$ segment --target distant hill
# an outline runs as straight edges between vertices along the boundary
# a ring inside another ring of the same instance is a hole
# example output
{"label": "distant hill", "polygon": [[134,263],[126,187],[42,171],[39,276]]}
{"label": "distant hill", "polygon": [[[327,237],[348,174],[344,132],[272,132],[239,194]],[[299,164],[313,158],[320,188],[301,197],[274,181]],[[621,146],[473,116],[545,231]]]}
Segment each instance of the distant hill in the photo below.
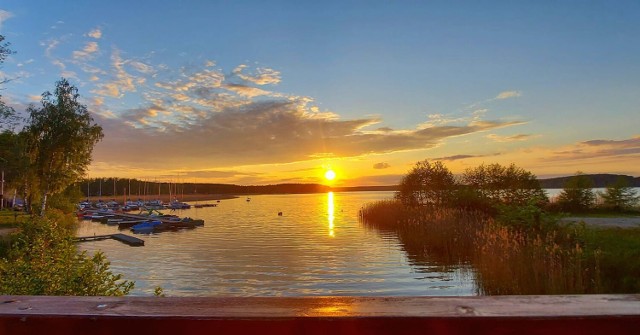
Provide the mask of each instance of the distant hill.
{"label": "distant hill", "polygon": [[302,184],[296,183],[265,185],[245,185],[198,183],[187,183],[171,184],[163,182],[148,182],[135,179],[108,178],[106,179],[90,179],[77,184],[77,186],[84,195],[111,197],[122,196],[125,192],[135,199],[144,195],[153,196],[167,195],[171,192],[174,196],[182,194],[224,194],[239,195],[262,194],[293,194],[316,193],[325,193],[330,191],[343,192],[370,191],[396,191],[398,186],[369,186],[347,187],[334,187],[318,184]]}
{"label": "distant hill", "polygon": [[[227,194],[238,195],[261,194],[291,194],[314,193],[323,193],[331,191],[342,192],[375,191],[398,191],[398,185],[378,186],[334,187],[318,184],[298,184],[294,183],[269,185],[245,185],[225,184],[191,183],[170,184],[162,182],[147,182],[135,179],[109,178],[105,179],[91,179],[76,184],[84,195],[112,197],[117,196],[122,196],[125,192],[135,199],[145,194],[151,196],[162,194],[167,196],[170,192],[174,195],[179,194]],[[586,176],[592,179],[595,187],[601,188],[613,183],[620,177],[626,178],[630,186],[640,187],[640,177],[612,174],[591,174]],[[540,179],[541,187],[549,189],[562,188],[571,176],[546,179]]]}
{"label": "distant hill", "polygon": [[[599,188],[603,188],[617,181],[618,178],[621,177],[625,178],[630,186],[635,187],[640,187],[640,177],[634,177],[626,175],[608,174],[584,174],[588,177],[593,181],[594,187]],[[567,176],[565,177],[561,177],[545,179],[541,179],[539,180],[541,184],[542,188],[552,189],[557,188],[559,189],[564,188],[565,183],[573,176]]]}
{"label": "distant hill", "polygon": [[340,192],[348,192],[371,191],[396,191],[398,190],[398,186],[394,185],[389,185],[391,186],[367,186],[345,187],[331,187],[332,192],[333,191]]}

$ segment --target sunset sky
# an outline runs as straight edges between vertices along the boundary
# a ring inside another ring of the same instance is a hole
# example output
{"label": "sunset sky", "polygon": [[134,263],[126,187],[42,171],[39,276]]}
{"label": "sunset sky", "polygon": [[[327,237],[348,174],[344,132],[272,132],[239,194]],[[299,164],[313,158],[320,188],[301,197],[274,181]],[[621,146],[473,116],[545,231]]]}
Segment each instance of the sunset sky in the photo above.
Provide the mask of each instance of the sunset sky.
{"label": "sunset sky", "polygon": [[148,179],[247,184],[298,182],[323,182],[326,169],[336,170],[335,185],[393,185],[420,159],[442,160],[455,174],[482,163],[514,163],[542,177],[572,174],[578,170],[588,173],[619,173],[640,176],[640,1],[113,1],[27,1],[5,0],[0,4],[0,32],[17,52],[3,63],[0,77],[12,79],[0,92],[4,101],[19,111],[39,101],[41,92],[54,89],[55,82],[64,76],[77,86],[82,99],[104,130],[105,139],[96,146],[89,177],[135,177]]}

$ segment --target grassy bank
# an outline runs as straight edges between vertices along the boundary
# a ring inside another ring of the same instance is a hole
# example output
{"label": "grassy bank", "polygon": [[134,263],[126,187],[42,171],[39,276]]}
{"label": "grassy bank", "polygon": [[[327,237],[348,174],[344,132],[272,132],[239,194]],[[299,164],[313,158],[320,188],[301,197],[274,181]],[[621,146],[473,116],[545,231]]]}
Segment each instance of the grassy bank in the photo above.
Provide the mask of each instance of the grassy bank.
{"label": "grassy bank", "polygon": [[445,267],[455,267],[472,265],[475,270],[478,293],[486,295],[509,294],[573,294],[596,293],[640,293],[640,229],[595,229],[580,225],[562,226],[550,221],[534,229],[527,229],[519,224],[510,225],[502,220],[498,222],[485,214],[457,209],[418,207],[408,208],[393,199],[369,204],[361,209],[360,217],[365,224],[376,229],[395,232],[412,262],[423,265],[437,265]]}
{"label": "grassy bank", "polygon": [[29,215],[22,212],[19,212],[5,209],[0,211],[0,228],[7,228],[16,227],[28,219]]}

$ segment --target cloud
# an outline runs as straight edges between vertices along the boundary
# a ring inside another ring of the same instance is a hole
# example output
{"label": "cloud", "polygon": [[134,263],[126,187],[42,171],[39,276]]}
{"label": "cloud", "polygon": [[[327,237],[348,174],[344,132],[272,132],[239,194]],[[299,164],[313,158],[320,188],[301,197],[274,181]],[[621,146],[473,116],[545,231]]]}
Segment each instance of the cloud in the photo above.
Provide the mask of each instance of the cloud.
{"label": "cloud", "polygon": [[259,96],[266,95],[270,94],[270,92],[257,88],[239,84],[224,84],[224,88],[228,90],[243,96],[251,98]]}
{"label": "cloud", "polygon": [[551,159],[563,161],[566,160],[585,160],[597,158],[598,159],[609,159],[611,158],[620,159],[633,157],[640,158],[640,136],[636,136],[631,138],[623,140],[604,140],[600,139],[581,142],[569,147],[554,151]]}
{"label": "cloud", "polygon": [[175,173],[162,176],[160,177],[174,177],[178,175],[182,178],[206,178],[204,179],[213,178],[228,178],[233,177],[256,176],[261,174],[259,173],[251,173],[235,171],[211,170],[195,170],[193,171],[176,171]]}
{"label": "cloud", "polygon": [[130,164],[146,165],[155,163],[140,161],[139,143],[153,143],[145,147],[145,155],[160,157],[171,151],[173,159],[163,164],[168,168],[179,166],[193,166],[196,170],[206,166],[224,167],[251,164],[284,163],[311,160],[321,157],[353,157],[365,155],[432,148],[447,138],[485,131],[520,123],[516,122],[486,121],[481,123],[389,132],[370,132],[367,128],[380,122],[377,118],[342,120],[332,113],[311,113],[306,99],[275,99],[266,101],[256,101],[236,107],[231,107],[215,113],[191,114],[198,121],[177,123],[171,122],[168,112],[160,106],[152,106],[130,110],[123,115],[119,123],[110,120],[104,125],[106,137],[97,147],[95,159],[102,161],[126,161]]}
{"label": "cloud", "polygon": [[45,56],[50,57],[48,58],[52,57],[52,53],[55,48],[60,44],[60,40],[56,39],[49,39],[49,40],[41,42],[40,41],[40,45],[45,47]]}
{"label": "cloud", "polygon": [[443,157],[434,158],[431,160],[438,161],[454,161],[468,159],[475,158],[479,158],[492,157],[499,156],[502,154],[500,153],[491,153],[493,154],[475,155],[465,154],[461,154]]}
{"label": "cloud", "polygon": [[127,63],[137,71],[144,74],[151,74],[155,73],[155,71],[152,66],[146,64],[139,61],[132,60]]}
{"label": "cloud", "polygon": [[510,142],[525,141],[535,136],[528,134],[519,134],[508,136],[502,136],[495,134],[490,134],[486,136],[486,137],[496,142],[507,143],[505,142]]}
{"label": "cloud", "polygon": [[461,155],[457,155],[442,157],[432,159],[435,161],[453,161],[466,159],[470,158],[483,157],[481,156],[471,155],[467,155],[459,154]]}
{"label": "cloud", "polygon": [[277,84],[281,81],[280,72],[273,69],[267,68],[257,68],[254,73],[244,74],[243,71],[249,66],[242,64],[235,68],[233,72],[236,76],[248,82],[259,85]]}
{"label": "cloud", "polygon": [[95,89],[90,92],[97,94],[116,98],[120,98],[127,92],[136,92],[137,86],[143,84],[146,80],[146,78],[134,76],[128,73],[125,68],[127,61],[123,60],[118,49],[114,47],[111,57],[111,70],[112,76],[111,80],[105,83],[98,84],[96,89]]}
{"label": "cloud", "polygon": [[373,168],[376,169],[385,169],[390,167],[391,166],[387,163],[385,162],[381,162],[373,165]]}
{"label": "cloud", "polygon": [[14,14],[8,11],[0,9],[0,32],[2,28],[2,24],[7,20],[13,17],[14,15]]}
{"label": "cloud", "polygon": [[30,64],[34,62],[34,59],[29,59],[23,62],[18,63],[17,66],[18,67],[22,67],[26,65]]}
{"label": "cloud", "polygon": [[101,29],[97,28],[87,33],[87,36],[91,37],[95,39],[100,39],[102,37],[102,33]]}
{"label": "cloud", "polygon": [[493,99],[498,100],[503,100],[518,97],[522,96],[522,93],[519,91],[504,91],[502,92],[501,92]]}
{"label": "cloud", "polygon": [[90,58],[99,50],[98,43],[94,41],[90,41],[92,42],[87,42],[82,50],[73,51],[73,56],[74,60],[85,60]]}

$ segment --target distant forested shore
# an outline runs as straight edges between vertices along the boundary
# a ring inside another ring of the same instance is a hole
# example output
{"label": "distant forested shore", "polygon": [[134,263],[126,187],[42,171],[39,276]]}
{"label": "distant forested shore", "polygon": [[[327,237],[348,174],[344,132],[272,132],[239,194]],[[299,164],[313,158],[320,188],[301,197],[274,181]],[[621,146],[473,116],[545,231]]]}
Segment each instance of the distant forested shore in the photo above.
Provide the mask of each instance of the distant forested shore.
{"label": "distant forested shore", "polygon": [[[614,174],[585,174],[584,177],[591,179],[594,188],[604,188],[616,182],[619,178],[623,178],[628,185],[632,187],[640,187],[640,177],[635,177],[626,175]],[[555,188],[559,189],[563,188],[569,179],[574,176],[564,176],[566,177],[561,177],[545,179],[539,179],[542,188],[551,189]]]}
{"label": "distant forested shore", "polygon": [[[239,195],[262,194],[291,194],[322,193],[331,191],[340,192],[375,191],[398,191],[398,185],[341,187],[315,184],[290,183],[266,185],[245,185],[210,183],[176,183],[145,181],[137,179],[117,178],[94,178],[78,183],[77,186],[85,196],[103,196],[108,197],[130,195],[132,197],[162,195],[172,194],[178,196],[185,194],[222,194]],[[586,174],[585,177],[591,179],[595,188],[603,188],[617,181],[620,177],[624,178],[631,187],[640,187],[640,177],[615,174]],[[572,176],[544,179],[539,179],[542,188],[549,189],[561,189]]]}

